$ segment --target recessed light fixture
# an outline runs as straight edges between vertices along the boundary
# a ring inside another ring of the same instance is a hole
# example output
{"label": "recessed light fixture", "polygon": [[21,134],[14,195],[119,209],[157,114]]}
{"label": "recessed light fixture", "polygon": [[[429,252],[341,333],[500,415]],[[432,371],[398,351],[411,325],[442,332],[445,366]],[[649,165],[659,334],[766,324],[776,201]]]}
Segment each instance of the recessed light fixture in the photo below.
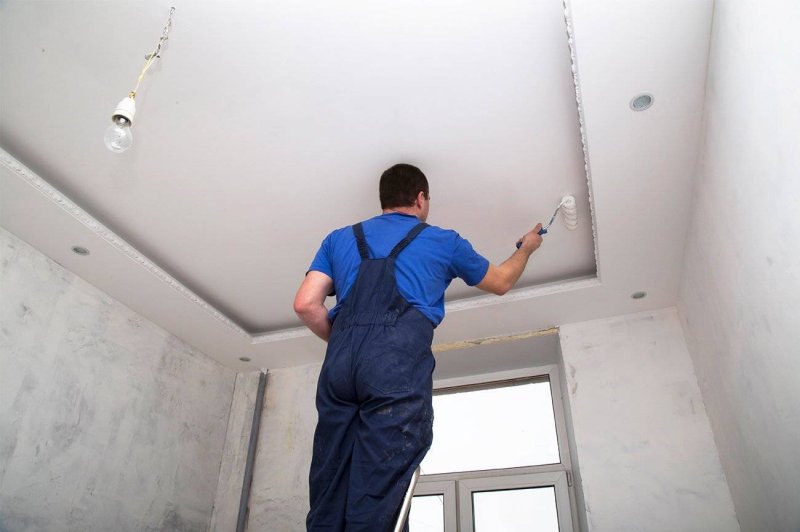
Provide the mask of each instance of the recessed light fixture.
{"label": "recessed light fixture", "polygon": [[649,109],[652,105],[654,101],[654,97],[650,94],[646,93],[642,93],[634,97],[630,102],[630,108],[634,111],[643,111]]}
{"label": "recessed light fixture", "polygon": [[638,292],[634,292],[631,296],[632,299],[642,299],[646,297],[647,293],[643,291],[636,291]]}
{"label": "recessed light fixture", "polygon": [[72,249],[72,251],[78,255],[85,256],[89,255],[90,253],[88,249],[80,246],[74,246],[70,249]]}
{"label": "recessed light fixture", "polygon": [[244,357],[239,357],[239,360],[243,362],[250,362],[251,360],[251,358],[242,356]]}

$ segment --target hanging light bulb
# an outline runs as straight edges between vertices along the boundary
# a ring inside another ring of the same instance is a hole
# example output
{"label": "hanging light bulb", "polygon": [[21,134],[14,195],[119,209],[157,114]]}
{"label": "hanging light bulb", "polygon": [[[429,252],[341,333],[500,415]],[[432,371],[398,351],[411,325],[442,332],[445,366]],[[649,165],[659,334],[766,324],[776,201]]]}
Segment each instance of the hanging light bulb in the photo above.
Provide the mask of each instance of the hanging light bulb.
{"label": "hanging light bulb", "polygon": [[131,129],[136,111],[135,98],[140,85],[145,74],[156,58],[160,58],[160,53],[164,44],[168,38],[172,23],[172,18],[175,8],[171,7],[169,14],[169,18],[160,38],[153,52],[145,56],[146,61],[140,73],[134,90],[130,92],[128,96],[119,102],[112,116],[112,123],[106,130],[104,136],[104,143],[109,150],[116,153],[124,152],[131,147],[133,140]]}
{"label": "hanging light bulb", "polygon": [[109,150],[116,153],[121,153],[130,148],[133,142],[133,137],[131,127],[135,113],[135,103],[132,96],[128,96],[119,102],[112,116],[112,123],[106,130],[104,136],[104,143]]}
{"label": "hanging light bulb", "polygon": [[123,117],[118,117],[115,122],[107,128],[104,137],[104,141],[107,148],[113,152],[117,153],[121,153],[127,150],[133,144],[133,136],[129,126],[132,124]]}

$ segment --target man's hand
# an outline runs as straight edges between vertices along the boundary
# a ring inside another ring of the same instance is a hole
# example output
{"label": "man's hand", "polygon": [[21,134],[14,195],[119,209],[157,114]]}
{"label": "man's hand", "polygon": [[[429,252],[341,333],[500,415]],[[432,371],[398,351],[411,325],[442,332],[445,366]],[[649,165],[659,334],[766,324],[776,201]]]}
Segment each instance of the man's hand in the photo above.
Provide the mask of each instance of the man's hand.
{"label": "man's hand", "polygon": [[539,248],[543,241],[542,236],[538,234],[543,224],[539,223],[531,231],[527,233],[517,242],[522,245],[508,259],[498,266],[491,264],[486,274],[481,282],[476,285],[480,289],[498,295],[504,295],[516,284],[524,270],[531,254]]}
{"label": "man's hand", "polygon": [[326,298],[333,288],[333,280],[327,275],[318,271],[309,271],[297,292],[294,302],[294,311],[309,329],[322,339],[327,342],[330,336],[331,324],[328,318],[328,311],[324,304]]}
{"label": "man's hand", "polygon": [[517,243],[522,245],[520,245],[519,249],[525,249],[531,254],[539,248],[543,241],[543,237],[539,233],[542,227],[541,222],[534,227],[534,229],[524,235]]}

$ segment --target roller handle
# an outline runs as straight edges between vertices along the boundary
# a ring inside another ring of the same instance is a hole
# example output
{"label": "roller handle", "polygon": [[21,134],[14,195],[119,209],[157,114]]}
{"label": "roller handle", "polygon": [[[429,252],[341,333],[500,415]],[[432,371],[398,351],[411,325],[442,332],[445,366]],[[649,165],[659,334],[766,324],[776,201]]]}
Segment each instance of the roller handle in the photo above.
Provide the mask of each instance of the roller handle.
{"label": "roller handle", "polygon": [[[548,233],[548,230],[545,228],[541,228],[538,232],[538,234],[543,236],[544,235]],[[521,248],[522,242],[520,241],[516,243],[516,248],[519,249]]]}

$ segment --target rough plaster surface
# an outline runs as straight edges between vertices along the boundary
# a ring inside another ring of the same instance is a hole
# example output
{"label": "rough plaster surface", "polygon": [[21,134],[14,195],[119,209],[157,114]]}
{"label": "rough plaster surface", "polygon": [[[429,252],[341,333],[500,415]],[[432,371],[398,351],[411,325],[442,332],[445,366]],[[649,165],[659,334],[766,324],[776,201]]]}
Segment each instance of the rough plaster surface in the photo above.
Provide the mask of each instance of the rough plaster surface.
{"label": "rough plaster surface", "polygon": [[721,466],[676,309],[566,325],[560,328],[562,352],[569,405],[589,531],[644,531],[728,532],[739,530],[731,498]]}
{"label": "rough plaster surface", "polygon": [[269,372],[263,413],[260,430],[249,509],[248,529],[275,532],[292,532],[305,529],[305,519],[309,508],[308,497],[308,476],[311,459],[313,435],[317,419],[315,404],[315,391],[321,364],[314,364]]}
{"label": "rough plaster surface", "polygon": [[236,379],[222,460],[210,529],[216,532],[228,532],[236,529],[253,418],[254,409],[257,396],[260,372],[238,373]]}
{"label": "rough plaster surface", "polygon": [[0,228],[0,532],[43,531],[139,531],[152,530],[199,531],[209,528],[235,374],[95,289],[4,230]]}
{"label": "rough plaster surface", "polygon": [[743,531],[800,530],[800,339],[800,183],[798,179],[800,104],[797,87],[800,82],[800,36],[796,28],[800,15],[800,3],[792,0],[774,1],[716,0],[706,104],[706,140],[687,245],[679,305],[687,340]]}

